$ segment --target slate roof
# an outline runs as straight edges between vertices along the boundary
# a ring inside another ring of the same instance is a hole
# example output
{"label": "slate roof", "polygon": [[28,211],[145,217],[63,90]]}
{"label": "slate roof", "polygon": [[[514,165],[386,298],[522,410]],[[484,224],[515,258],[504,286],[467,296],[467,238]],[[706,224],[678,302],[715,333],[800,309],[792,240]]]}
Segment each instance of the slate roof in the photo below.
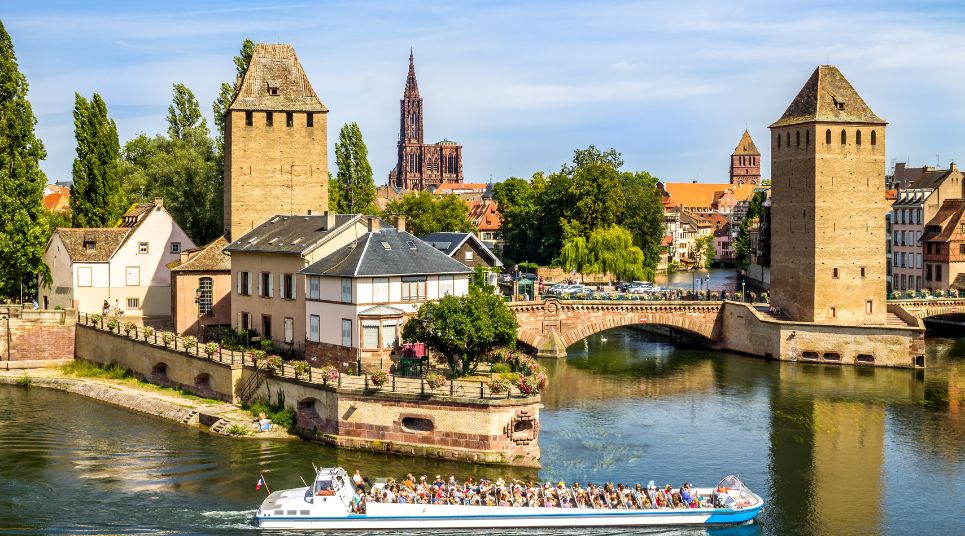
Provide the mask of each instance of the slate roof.
{"label": "slate roof", "polygon": [[929,169],[923,172],[908,188],[911,189],[920,189],[938,188],[946,179],[954,174],[959,178],[963,178],[956,165],[953,162],[948,170],[934,169]]}
{"label": "slate roof", "polygon": [[[926,223],[925,231],[920,239],[924,241],[951,242],[953,234],[958,234],[957,231],[965,215],[965,199],[946,199],[942,204],[935,216]],[[936,226],[940,227],[940,231],[930,231],[929,229]]]}
{"label": "slate roof", "polygon": [[[132,228],[117,228],[59,228],[55,231],[61,238],[72,262],[108,262],[130,233]],[[84,248],[84,243],[93,242],[93,249]]]}
{"label": "slate roof", "polygon": [[733,155],[743,155],[760,156],[760,153],[747,130],[745,130],[739,142],[734,151]]}
{"label": "slate roof", "polygon": [[[254,110],[277,111],[327,112],[328,110],[315,93],[291,45],[287,44],[268,44],[260,43],[255,45],[250,64],[241,81],[236,97],[228,109],[250,111]],[[270,88],[277,88],[277,94],[271,94]]]}
{"label": "slate roof", "polygon": [[331,228],[327,228],[328,214],[320,215],[300,215],[296,216],[276,215],[230,244],[223,250],[229,253],[236,252],[251,252],[301,255],[311,250],[326,239],[332,232],[363,216],[348,214],[334,214],[334,223]]}
{"label": "slate roof", "polygon": [[210,243],[204,246],[187,250],[182,253],[182,257],[187,256],[187,259],[182,263],[180,259],[171,262],[167,266],[172,272],[225,271],[230,271],[230,257],[222,251],[228,244],[227,239],[222,235]]}
{"label": "slate roof", "polygon": [[814,72],[788,107],[780,119],[770,125],[771,128],[809,122],[887,124],[884,120],[875,114],[837,68],[831,65],[820,65]]}
{"label": "slate roof", "polygon": [[496,266],[503,266],[502,262],[496,256],[485,243],[480,240],[473,233],[455,232],[436,232],[421,236],[419,238],[436,249],[444,253],[448,256],[452,257],[461,246],[468,240],[473,240],[484,251],[489,255],[494,262]]}
{"label": "slate roof", "polygon": [[398,230],[389,226],[383,226],[379,231],[367,233],[354,242],[337,250],[299,272],[300,274],[353,277],[415,275],[470,273],[470,269],[423,241],[407,232]]}

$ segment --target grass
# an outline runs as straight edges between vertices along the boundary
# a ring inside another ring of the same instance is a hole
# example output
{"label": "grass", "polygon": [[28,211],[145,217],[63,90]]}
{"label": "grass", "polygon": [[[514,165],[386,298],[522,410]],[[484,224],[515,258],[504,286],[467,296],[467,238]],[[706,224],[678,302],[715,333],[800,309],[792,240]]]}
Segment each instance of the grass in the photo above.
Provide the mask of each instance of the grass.
{"label": "grass", "polygon": [[200,397],[187,392],[179,387],[160,386],[135,377],[131,371],[116,364],[102,365],[76,360],[60,368],[65,375],[87,378],[113,380],[117,383],[144,390],[154,391],[163,394],[179,397],[206,404],[221,404],[218,400]]}
{"label": "grass", "polygon": [[233,424],[227,428],[226,431],[227,434],[233,436],[246,436],[252,433],[250,429],[238,424]]}
{"label": "grass", "polygon": [[17,379],[16,384],[16,385],[21,387],[28,388],[30,387],[32,383],[32,379],[28,376],[27,377],[26,375],[22,377]]}

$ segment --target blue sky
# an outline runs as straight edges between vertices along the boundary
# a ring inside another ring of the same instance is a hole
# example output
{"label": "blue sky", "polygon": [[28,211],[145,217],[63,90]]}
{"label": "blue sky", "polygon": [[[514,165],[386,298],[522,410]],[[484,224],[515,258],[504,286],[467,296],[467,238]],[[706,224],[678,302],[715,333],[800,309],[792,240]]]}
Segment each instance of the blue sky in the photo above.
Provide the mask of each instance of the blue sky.
{"label": "blue sky", "polygon": [[404,84],[409,46],[414,48],[421,93],[425,100],[427,142],[450,138],[463,144],[466,181],[481,182],[557,169],[576,148],[592,144],[621,150],[629,169],[650,171],[666,181],[726,181],[729,156],[746,125],[769,161],[766,125],[777,119],[818,63],[837,64],[877,114],[889,121],[887,158],[919,165],[964,158],[965,70],[965,7],[955,2],[606,2],[323,2],[259,3],[234,0],[182,2],[4,2],[2,20],[14,41],[20,67],[30,81],[30,97],[49,156],[42,166],[52,180],[69,178],[74,149],[71,113],[74,92],[100,92],[117,122],[123,142],[140,132],[161,133],[173,83],[184,82],[195,92],[208,116],[220,82],[234,79],[232,59],[243,39],[293,44],[318,95],[329,108],[329,139],[334,140],[343,122],[359,122],[379,185],[395,162],[399,102]]}

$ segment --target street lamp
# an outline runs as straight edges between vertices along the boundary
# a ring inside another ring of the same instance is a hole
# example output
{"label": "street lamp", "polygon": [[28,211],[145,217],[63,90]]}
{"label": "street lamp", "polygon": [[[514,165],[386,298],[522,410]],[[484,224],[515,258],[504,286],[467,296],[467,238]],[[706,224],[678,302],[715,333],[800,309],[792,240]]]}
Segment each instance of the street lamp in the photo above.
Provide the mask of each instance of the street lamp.
{"label": "street lamp", "polygon": [[746,296],[745,287],[746,289],[746,280],[742,278],[741,282],[742,294],[741,292],[742,297],[742,301],[745,302],[747,301]]}
{"label": "street lamp", "polygon": [[708,274],[705,279],[705,283],[704,287],[706,292],[706,296],[709,301],[710,297],[710,282],[711,278],[709,274]]}

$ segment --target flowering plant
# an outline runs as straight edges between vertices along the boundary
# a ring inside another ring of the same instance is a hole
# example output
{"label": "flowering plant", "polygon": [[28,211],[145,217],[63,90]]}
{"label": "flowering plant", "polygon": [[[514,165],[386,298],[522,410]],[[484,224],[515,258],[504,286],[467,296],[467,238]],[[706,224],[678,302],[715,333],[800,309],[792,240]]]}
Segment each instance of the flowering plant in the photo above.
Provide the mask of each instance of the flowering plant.
{"label": "flowering plant", "polygon": [[107,325],[108,329],[112,332],[116,330],[119,326],[119,322],[117,318],[113,317],[108,320]]}
{"label": "flowering plant", "polygon": [[155,334],[155,332],[154,328],[148,327],[144,327],[143,332],[144,337],[146,341]]}
{"label": "flowering plant", "polygon": [[282,358],[277,355],[271,355],[267,357],[266,363],[266,367],[269,372],[273,373],[277,373],[281,369],[283,362]]}
{"label": "flowering plant", "polygon": [[369,373],[369,378],[374,386],[379,388],[386,384],[388,376],[383,370],[377,370]]}
{"label": "flowering plant", "polygon": [[88,316],[89,321],[94,325],[99,325],[102,321],[103,317],[99,314],[95,314]]}
{"label": "flowering plant", "polygon": [[538,380],[533,376],[524,376],[518,381],[517,386],[521,393],[527,396],[539,393],[539,387]]}
{"label": "flowering plant", "polygon": [[210,342],[205,345],[204,350],[208,358],[212,358],[213,354],[217,353],[221,347],[217,343],[213,342]]}
{"label": "flowering plant", "polygon": [[308,362],[303,360],[297,360],[291,362],[292,367],[296,378],[299,378],[304,375],[308,373],[310,366]]}
{"label": "flowering plant", "polygon": [[165,347],[169,346],[174,340],[175,337],[173,333],[169,332],[163,332],[161,335],[162,341]]}
{"label": "flowering plant", "polygon": [[322,368],[321,370],[322,376],[324,381],[328,383],[337,383],[339,379],[340,374],[338,370],[333,366],[329,365]]}
{"label": "flowering plant", "polygon": [[501,377],[492,379],[488,384],[488,387],[491,393],[496,394],[501,394],[506,393],[509,389],[511,385],[509,380]]}
{"label": "flowering plant", "polygon": [[249,352],[249,356],[254,366],[257,367],[259,362],[265,359],[267,355],[265,351],[261,350],[252,350]]}
{"label": "flowering plant", "polygon": [[136,326],[133,322],[129,321],[125,323],[122,325],[126,335],[129,335],[132,330],[133,332],[136,328]]}
{"label": "flowering plant", "polygon": [[185,336],[182,340],[184,347],[189,350],[197,346],[198,341],[196,337],[190,336]]}
{"label": "flowering plant", "polygon": [[440,374],[436,373],[428,373],[425,377],[425,383],[432,389],[436,389],[445,386],[447,382],[446,378]]}

